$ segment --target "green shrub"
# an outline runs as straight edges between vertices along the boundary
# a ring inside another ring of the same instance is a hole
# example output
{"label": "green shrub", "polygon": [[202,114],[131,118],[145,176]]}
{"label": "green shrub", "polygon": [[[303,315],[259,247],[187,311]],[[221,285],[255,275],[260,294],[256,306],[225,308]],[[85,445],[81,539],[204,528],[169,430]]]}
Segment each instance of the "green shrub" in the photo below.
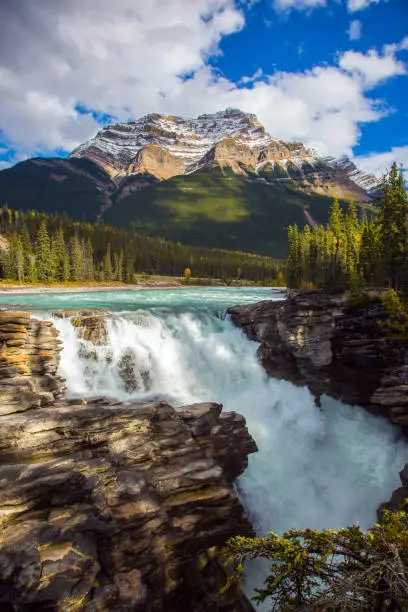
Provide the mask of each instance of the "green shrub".
{"label": "green shrub", "polygon": [[381,523],[374,524],[366,533],[357,525],[337,530],[290,530],[281,537],[272,532],[265,538],[235,537],[228,541],[225,552],[228,562],[233,564],[234,570],[225,587],[236,581],[241,581],[244,574],[244,562],[257,558],[265,559],[271,566],[262,589],[258,590],[254,600],[259,603],[268,600],[271,611],[282,612],[299,611],[340,612],[363,611],[367,612],[408,611],[408,529],[407,514],[403,511],[395,512],[383,511]]}
{"label": "green shrub", "polygon": [[380,321],[378,322],[386,335],[392,338],[401,339],[408,339],[408,308],[406,302],[402,301],[394,289],[389,288],[387,292],[381,296],[381,300],[384,306],[387,317],[386,321]]}

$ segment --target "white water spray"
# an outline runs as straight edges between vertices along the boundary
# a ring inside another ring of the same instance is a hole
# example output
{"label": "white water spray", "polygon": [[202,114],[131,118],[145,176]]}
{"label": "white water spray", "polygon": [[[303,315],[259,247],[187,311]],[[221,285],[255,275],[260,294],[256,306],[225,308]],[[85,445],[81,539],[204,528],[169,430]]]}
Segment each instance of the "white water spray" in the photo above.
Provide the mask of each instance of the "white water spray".
{"label": "white water spray", "polygon": [[174,405],[203,401],[222,402],[226,411],[234,410],[246,417],[249,430],[258,444],[259,452],[250,457],[248,468],[236,484],[247,511],[260,534],[265,534],[270,530],[281,533],[289,528],[337,528],[359,522],[365,528],[375,520],[377,508],[399,484],[398,473],[408,458],[407,444],[399,438],[399,432],[383,419],[374,417],[357,407],[350,407],[328,398],[324,399],[322,410],[317,408],[310,393],[289,383],[268,378],[256,358],[257,343],[251,341],[227,319],[222,319],[210,313],[198,310],[185,313],[140,312],[123,315],[110,315],[108,319],[108,346],[97,348],[97,359],[85,358],[84,350],[93,348],[77,338],[69,320],[55,320],[64,342],[61,360],[61,372],[66,378],[69,392],[74,395],[89,396],[102,395],[122,400],[141,400],[154,397],[165,398]]}

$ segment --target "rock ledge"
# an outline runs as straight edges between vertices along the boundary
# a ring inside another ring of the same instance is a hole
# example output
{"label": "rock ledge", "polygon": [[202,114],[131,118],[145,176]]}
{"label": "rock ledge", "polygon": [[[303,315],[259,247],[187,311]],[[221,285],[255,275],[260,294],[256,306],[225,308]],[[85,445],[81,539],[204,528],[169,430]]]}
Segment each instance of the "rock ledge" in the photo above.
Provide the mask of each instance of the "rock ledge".
{"label": "rock ledge", "polygon": [[[233,481],[246,467],[248,454],[257,450],[242,417],[233,412],[223,413],[219,404],[197,404],[176,410],[164,402],[128,405],[105,401],[66,400],[62,397],[63,381],[56,376],[60,348],[56,330],[48,323],[31,320],[28,314],[0,311],[1,355],[0,387],[5,390],[0,399],[0,607],[6,610],[121,611],[166,612],[190,610],[201,611],[248,612],[252,607],[238,590],[220,593],[228,571],[221,562],[217,550],[230,536],[254,533],[232,486]],[[30,389],[30,402],[19,393]]]}

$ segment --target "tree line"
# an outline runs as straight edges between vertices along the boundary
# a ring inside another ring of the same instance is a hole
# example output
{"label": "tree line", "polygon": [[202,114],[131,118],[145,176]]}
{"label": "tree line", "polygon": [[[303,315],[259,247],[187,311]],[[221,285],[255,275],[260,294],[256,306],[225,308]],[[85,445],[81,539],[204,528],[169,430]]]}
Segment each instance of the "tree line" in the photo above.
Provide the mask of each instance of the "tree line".
{"label": "tree line", "polygon": [[186,268],[191,269],[191,275],[198,278],[234,279],[270,283],[280,280],[284,284],[282,272],[284,264],[267,256],[210,248],[191,247],[157,238],[148,237],[100,223],[94,225],[87,223],[74,222],[68,215],[48,214],[36,211],[19,211],[0,206],[0,234],[6,237],[7,245],[0,252],[0,277],[21,282],[34,282],[111,281],[135,283],[137,274],[182,276]]}
{"label": "tree line", "polygon": [[301,231],[296,224],[288,227],[288,237],[287,282],[290,287],[297,288],[310,285],[319,287],[329,291],[340,291],[366,286],[380,287],[385,285],[404,294],[408,294],[408,199],[402,171],[395,163],[381,181],[376,202],[378,214],[369,211],[359,215],[354,203],[350,203],[344,212],[337,199],[333,201],[330,212],[329,221],[326,227],[317,225],[312,228],[307,224]]}

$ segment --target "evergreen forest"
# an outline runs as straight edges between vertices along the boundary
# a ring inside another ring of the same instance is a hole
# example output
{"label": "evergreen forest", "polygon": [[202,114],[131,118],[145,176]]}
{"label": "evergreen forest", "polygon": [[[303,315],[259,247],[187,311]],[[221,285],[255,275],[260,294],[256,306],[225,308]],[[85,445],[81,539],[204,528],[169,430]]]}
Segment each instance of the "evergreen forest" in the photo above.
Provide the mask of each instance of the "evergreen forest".
{"label": "evergreen forest", "polygon": [[283,285],[285,281],[282,273],[283,263],[266,256],[208,248],[191,247],[157,238],[153,238],[101,223],[93,224],[72,221],[67,214],[48,214],[36,211],[21,211],[0,207],[0,233],[7,242],[0,251],[0,278],[26,283],[60,283],[81,281],[88,282],[97,281],[135,283],[138,275],[162,275],[182,277],[187,269],[193,277],[211,279],[252,281],[264,284],[277,283]]}
{"label": "evergreen forest", "polygon": [[287,283],[289,287],[296,288],[318,287],[330,292],[342,292],[348,289],[357,293],[363,287],[388,287],[407,296],[408,292],[408,198],[402,170],[395,163],[381,181],[376,202],[378,214],[358,214],[355,204],[351,202],[344,213],[337,199],[333,201],[327,226],[316,225],[312,229],[308,224],[301,230],[296,224],[288,227]]}

